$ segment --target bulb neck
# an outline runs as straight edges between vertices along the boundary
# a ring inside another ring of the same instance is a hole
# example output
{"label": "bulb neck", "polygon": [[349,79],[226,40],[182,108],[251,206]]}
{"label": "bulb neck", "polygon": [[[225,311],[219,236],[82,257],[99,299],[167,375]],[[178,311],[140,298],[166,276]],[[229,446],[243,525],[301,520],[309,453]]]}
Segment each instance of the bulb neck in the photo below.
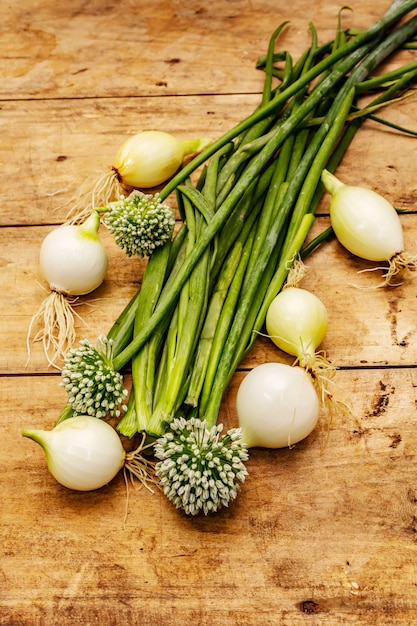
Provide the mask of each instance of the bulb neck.
{"label": "bulb neck", "polygon": [[31,439],[37,443],[43,448],[45,447],[45,432],[41,430],[33,430],[23,429],[21,434],[23,436]]}
{"label": "bulb neck", "polygon": [[192,154],[197,154],[201,152],[208,146],[212,143],[212,140],[208,138],[201,138],[197,139],[185,140],[180,140],[184,156],[188,156]]}
{"label": "bulb neck", "polygon": [[324,186],[327,191],[332,195],[333,195],[340,189],[345,186],[339,179],[327,170],[325,169],[322,173],[321,179]]}
{"label": "bulb neck", "polygon": [[100,224],[100,215],[97,210],[93,210],[92,212],[85,222],[78,227],[80,233],[84,236],[95,240],[98,239],[98,232]]}

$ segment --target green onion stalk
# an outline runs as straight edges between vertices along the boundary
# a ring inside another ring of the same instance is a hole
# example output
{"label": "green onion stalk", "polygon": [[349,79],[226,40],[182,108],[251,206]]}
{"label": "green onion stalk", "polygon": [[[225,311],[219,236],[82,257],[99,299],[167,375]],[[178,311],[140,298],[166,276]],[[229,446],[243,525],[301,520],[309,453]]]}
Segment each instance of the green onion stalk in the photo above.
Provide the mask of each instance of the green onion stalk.
{"label": "green onion stalk", "polygon": [[[224,434],[218,420],[223,395],[235,370],[263,326],[269,304],[284,285],[293,261],[301,254],[323,191],[320,181],[323,168],[334,170],[366,117],[415,81],[416,69],[413,64],[377,79],[370,74],[392,53],[414,38],[417,31],[417,17],[396,26],[397,22],[417,6],[417,0],[395,1],[385,15],[367,30],[353,36],[341,31],[340,22],[335,39],[319,47],[315,30],[311,26],[312,44],[295,64],[288,52],[275,53],[275,44],[284,24],[272,34],[266,55],[257,65],[266,72],[261,102],[252,114],[211,144],[173,178],[155,198],[137,193],[101,208],[105,220],[119,245],[130,255],[149,256],[141,287],[105,336],[100,337],[97,347],[85,340],[67,354],[62,372],[62,383],[69,397],[58,421],[80,412],[101,417],[109,414],[120,418],[117,428],[121,436],[145,436],[157,460],[154,471],[167,497],[187,514],[212,513],[235,499],[247,474],[245,463],[249,455],[237,427]],[[182,223],[174,236],[174,214],[163,202],[175,190]],[[383,90],[373,103],[358,111],[357,97],[377,90]],[[132,369],[132,387],[129,397],[123,386],[121,371],[130,364]],[[194,185],[190,177],[203,165],[198,181]]]}

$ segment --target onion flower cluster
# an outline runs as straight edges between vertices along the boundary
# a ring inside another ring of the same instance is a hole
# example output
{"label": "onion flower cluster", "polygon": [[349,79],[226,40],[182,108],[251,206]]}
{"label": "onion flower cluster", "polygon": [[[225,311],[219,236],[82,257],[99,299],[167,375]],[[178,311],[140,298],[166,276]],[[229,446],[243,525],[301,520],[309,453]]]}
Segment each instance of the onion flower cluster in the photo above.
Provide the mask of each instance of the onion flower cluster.
{"label": "onion flower cluster", "polygon": [[126,408],[124,403],[128,392],[124,387],[122,375],[114,370],[112,359],[112,342],[103,335],[97,340],[97,347],[93,346],[88,340],[81,340],[78,348],[71,349],[66,355],[62,372],[62,379],[61,383],[68,395],[68,403],[72,408],[75,415],[87,415],[102,418],[108,415],[119,417]]}
{"label": "onion flower cluster", "polygon": [[188,514],[195,515],[202,511],[206,514],[216,511],[223,506],[227,507],[236,497],[248,473],[244,464],[248,457],[246,446],[242,440],[242,434],[239,428],[230,429],[226,434],[220,437],[223,427],[220,423],[208,429],[206,421],[195,418],[187,419],[180,417],[174,419],[166,433],[156,441],[154,448],[155,455],[159,460],[155,467],[155,473],[160,479],[160,484],[169,500],[179,509],[183,509]]}
{"label": "onion flower cluster", "polygon": [[135,190],[129,195],[109,204],[105,207],[104,222],[113,236],[117,245],[126,252],[127,256],[150,256],[156,248],[162,246],[171,239],[175,223],[175,212],[169,207],[161,203],[159,194],[152,195],[143,193]]}

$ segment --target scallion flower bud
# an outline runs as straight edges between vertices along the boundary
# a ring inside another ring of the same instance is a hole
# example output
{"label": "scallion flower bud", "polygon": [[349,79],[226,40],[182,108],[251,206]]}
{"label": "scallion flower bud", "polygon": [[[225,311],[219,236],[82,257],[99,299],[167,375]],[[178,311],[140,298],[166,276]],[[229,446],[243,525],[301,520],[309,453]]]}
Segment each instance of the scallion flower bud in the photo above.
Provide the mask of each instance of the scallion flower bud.
{"label": "scallion flower bud", "polygon": [[116,201],[108,204],[104,209],[104,221],[119,247],[124,250],[128,256],[138,255],[142,257],[150,256],[156,248],[162,246],[171,239],[172,234],[175,224],[175,212],[169,207],[161,203],[159,199],[159,194],[151,195],[146,195],[138,191],[134,191],[127,197],[123,197]]}
{"label": "scallion flower bud", "polygon": [[87,340],[82,340],[79,347],[71,349],[66,355],[62,372],[62,379],[61,383],[68,395],[68,404],[71,405],[76,415],[82,414],[100,418],[108,415],[118,417],[127,409],[124,403],[128,393],[124,388],[122,375],[114,370],[112,360],[112,342],[102,335],[97,342],[96,348]]}
{"label": "scallion flower bud", "polygon": [[173,420],[164,436],[157,440],[154,447],[155,456],[161,460],[155,465],[155,470],[165,494],[174,505],[188,514],[195,515],[202,511],[206,514],[216,511],[223,506],[227,507],[237,496],[239,489],[248,474],[244,463],[248,458],[246,446],[242,440],[242,434],[239,428],[232,429],[220,437],[223,425],[216,425],[208,430],[206,422],[195,418],[187,420],[181,417]]}

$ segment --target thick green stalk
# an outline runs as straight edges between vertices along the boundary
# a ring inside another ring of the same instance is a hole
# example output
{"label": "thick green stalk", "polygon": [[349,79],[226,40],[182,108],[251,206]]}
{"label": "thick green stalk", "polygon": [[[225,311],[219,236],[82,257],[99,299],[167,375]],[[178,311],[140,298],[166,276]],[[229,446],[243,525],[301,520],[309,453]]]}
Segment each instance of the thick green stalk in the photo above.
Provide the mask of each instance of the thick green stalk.
{"label": "thick green stalk", "polygon": [[[197,406],[200,393],[205,379],[217,327],[222,310],[232,284],[236,280],[236,276],[241,270],[242,258],[245,254],[245,246],[251,249],[252,245],[246,242],[253,237],[255,232],[254,227],[259,211],[253,211],[248,217],[243,228],[224,262],[220,273],[211,292],[208,308],[197,347],[195,357],[191,366],[191,377],[186,404]],[[246,267],[247,259],[243,262]],[[263,204],[259,200],[259,205]]]}
{"label": "thick green stalk", "polygon": [[[292,214],[291,221],[287,233],[282,254],[286,257],[288,250],[305,214],[311,210],[311,203],[320,180],[321,172],[325,167],[334,148],[338,141],[340,135],[341,135],[352,105],[355,93],[354,87],[352,87],[341,104],[337,117],[334,121],[330,120],[323,122],[323,128],[325,137],[309,169],[297,198]],[[276,294],[273,284],[271,285],[272,299]]]}
{"label": "thick green stalk", "polygon": [[[272,166],[273,173],[269,187],[264,200],[261,213],[256,228],[256,233],[254,242],[252,247],[251,256],[246,271],[246,276],[250,276],[265,243],[266,238],[268,234],[274,219],[282,197],[282,190],[287,175],[289,164],[294,153],[294,147],[297,141],[296,135],[290,135],[286,140],[282,146],[278,156]],[[242,288],[242,292],[245,288],[246,278]]]}
{"label": "thick green stalk", "polygon": [[[142,431],[147,423],[152,411],[153,395],[152,391],[153,387],[153,371],[149,369],[149,359],[151,346],[148,342],[132,359],[132,373],[133,389],[135,400],[135,407],[138,432]],[[149,260],[148,264],[150,271],[145,272],[144,280],[142,284],[141,293],[144,300],[140,299],[135,320],[134,333],[139,332],[144,326],[152,314],[162,290],[165,280],[167,265],[169,258],[169,246],[164,254],[159,254],[155,257],[156,251]]]}
{"label": "thick green stalk", "polygon": [[[132,436],[131,420],[133,407],[136,421],[136,433],[143,430],[151,414],[152,408],[152,387],[148,378],[149,344],[146,344],[132,359],[132,378],[133,384],[132,391],[134,398],[134,405],[121,420],[118,425],[118,431],[127,436]],[[161,292],[165,279],[166,271],[170,253],[170,245],[167,244],[153,253],[149,260],[140,291],[134,325],[134,333],[138,332],[147,322],[153,312]]]}
{"label": "thick green stalk", "polygon": [[[199,330],[207,305],[208,277],[210,258],[209,250],[206,250],[193,270],[188,280],[183,287],[179,298],[175,342],[175,347],[172,351],[172,355],[168,358],[166,376],[166,386],[144,429],[149,433],[159,436],[166,430],[166,425],[173,419],[175,410],[182,400],[190,362],[199,334]],[[198,222],[202,222],[201,217],[197,215],[197,219],[190,233],[190,251],[199,233]],[[184,202],[188,222],[190,225],[193,210],[190,200],[186,198]],[[202,224],[201,229],[207,228],[206,224]]]}
{"label": "thick green stalk", "polygon": [[334,51],[301,76],[284,90],[278,94],[264,106],[260,107],[254,112],[211,144],[188,164],[174,177],[168,182],[161,192],[162,201],[169,196],[171,192],[220,148],[244,131],[280,108],[287,100],[312,81],[324,71],[341,59],[349,55],[365,44],[382,35],[391,26],[414,9],[417,9],[417,0],[405,0],[400,3],[394,2],[391,9],[382,17],[367,29],[361,32],[344,46]]}
{"label": "thick green stalk", "polygon": [[[409,25],[402,28],[401,36],[393,36],[384,42],[384,50],[378,49],[370,52],[363,66],[353,71],[350,77],[344,84],[323,123],[316,133],[303,159],[303,167],[299,168],[296,176],[291,181],[280,217],[274,224],[271,231],[255,269],[251,276],[252,288],[247,290],[245,299],[241,302],[222,355],[205,416],[209,424],[215,423],[224,389],[230,379],[231,374],[237,365],[236,356],[236,346],[242,342],[242,331],[246,327],[247,339],[243,336],[243,342],[249,339],[251,330],[246,324],[247,317],[256,289],[285,220],[286,216],[293,206],[302,186],[302,181],[307,175],[312,166],[316,154],[333,124],[338,120],[344,123],[347,117],[346,112],[340,113],[342,105],[347,98],[350,105],[353,96],[352,89],[356,82],[362,80],[366,73],[372,70],[383,57],[394,49],[401,37],[408,37],[413,26]],[[339,71],[343,65],[343,61],[312,93],[310,98],[316,93],[321,91],[334,73]],[[313,194],[318,183],[314,184]]]}
{"label": "thick green stalk", "polygon": [[[208,359],[205,378],[204,379],[200,397],[198,410],[200,418],[206,418],[205,409],[210,400],[211,392],[213,381],[217,377],[218,367],[221,358],[222,348],[230,330],[231,325],[238,306],[240,306],[240,296],[242,285],[246,275],[246,269],[251,255],[255,232],[252,230],[244,244],[241,255],[239,264],[230,286],[224,303],[220,312],[213,339]],[[214,425],[214,420],[210,425]]]}
{"label": "thick green stalk", "polygon": [[217,284],[211,296],[205,320],[199,339],[195,358],[191,370],[191,376],[187,396],[185,403],[195,407],[198,403],[198,398],[201,391],[206,373],[208,359],[213,341],[215,331],[221,309],[228,292],[230,285],[239,265],[242,250],[242,246],[236,243],[225,263],[223,267]]}
{"label": "thick green stalk", "polygon": [[271,165],[259,175],[247,188],[245,193],[234,209],[217,235],[217,250],[212,269],[212,280],[216,279],[227,256],[248,220],[252,218],[253,213],[257,214],[261,211],[263,199],[269,186],[273,171]]}
{"label": "thick green stalk", "polygon": [[369,50],[369,46],[354,51],[350,57],[341,61],[335,69],[313,90],[311,94],[281,126],[256,157],[247,166],[244,173],[240,178],[224,202],[219,208],[211,221],[197,242],[191,254],[187,256],[173,281],[171,291],[162,295],[154,314],[145,328],[134,337],[132,341],[114,360],[114,366],[116,370],[121,369],[144,344],[148,340],[155,328],[178,297],[182,287],[204,251],[226,221],[233,209],[244,194],[248,186],[256,179],[284,141],[323,98],[329,89],[339,83],[345,76],[361,59]]}

